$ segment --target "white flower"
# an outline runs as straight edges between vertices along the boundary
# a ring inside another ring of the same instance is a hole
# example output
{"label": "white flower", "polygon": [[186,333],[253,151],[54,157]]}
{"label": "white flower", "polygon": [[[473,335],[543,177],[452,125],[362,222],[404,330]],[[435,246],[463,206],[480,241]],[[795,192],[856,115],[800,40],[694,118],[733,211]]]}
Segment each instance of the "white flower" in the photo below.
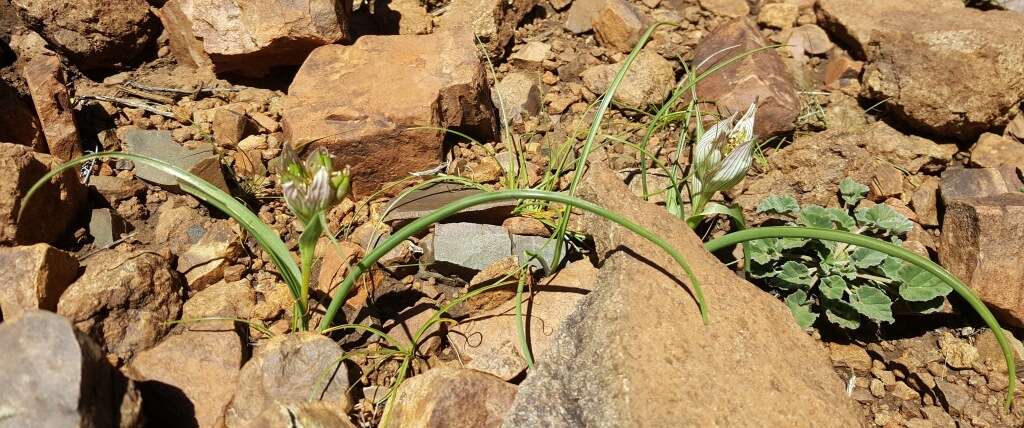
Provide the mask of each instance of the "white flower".
{"label": "white flower", "polygon": [[[754,122],[757,108],[756,101],[747,110],[739,120],[734,123],[735,114],[715,124],[700,136],[693,149],[692,160],[691,192],[696,205],[703,205],[717,192],[726,190],[738,184],[744,177],[752,162],[754,145]],[[703,206],[695,206],[698,211]]]}
{"label": "white flower", "polygon": [[347,167],[341,171],[334,171],[330,155],[323,149],[316,150],[308,156],[305,162],[300,162],[288,143],[281,158],[279,174],[282,185],[283,197],[289,208],[303,224],[307,224],[322,212],[328,210],[346,196],[349,190],[349,171]]}

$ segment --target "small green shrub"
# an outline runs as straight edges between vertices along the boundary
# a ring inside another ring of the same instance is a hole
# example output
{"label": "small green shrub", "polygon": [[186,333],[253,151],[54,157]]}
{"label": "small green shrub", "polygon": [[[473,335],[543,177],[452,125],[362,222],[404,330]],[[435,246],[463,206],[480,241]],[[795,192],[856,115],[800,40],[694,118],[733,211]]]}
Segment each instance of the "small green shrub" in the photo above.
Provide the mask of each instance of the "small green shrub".
{"label": "small green shrub", "polygon": [[[903,260],[874,250],[840,242],[793,238],[769,238],[749,242],[750,276],[763,279],[766,286],[781,295],[801,327],[808,328],[823,314],[825,320],[844,329],[857,329],[865,318],[876,323],[893,323],[894,307],[904,312],[929,313],[941,309],[945,296],[953,290],[933,275]],[[844,208],[826,208],[813,204],[801,206],[790,196],[769,196],[758,207],[756,212],[777,214],[786,218],[788,224],[814,228],[839,230],[881,239],[899,245],[903,236],[912,229],[912,222],[886,204],[880,204],[867,208],[853,208],[867,193],[868,187],[846,178],[839,186]]]}

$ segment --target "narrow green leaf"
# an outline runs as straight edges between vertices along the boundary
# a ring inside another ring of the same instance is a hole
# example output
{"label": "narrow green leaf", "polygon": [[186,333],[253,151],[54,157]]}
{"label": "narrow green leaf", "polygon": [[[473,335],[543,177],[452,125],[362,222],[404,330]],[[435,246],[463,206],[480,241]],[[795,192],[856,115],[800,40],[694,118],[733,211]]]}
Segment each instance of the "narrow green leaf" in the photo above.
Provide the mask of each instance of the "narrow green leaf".
{"label": "narrow green leaf", "polygon": [[855,205],[864,198],[869,190],[868,187],[849,178],[846,178],[839,183],[840,194],[847,206],[851,206]]}
{"label": "narrow green leaf", "polygon": [[766,198],[757,206],[756,211],[758,213],[776,213],[780,214],[795,213],[800,210],[799,204],[797,202],[792,196],[784,195],[773,195]]}
{"label": "narrow green leaf", "polygon": [[840,275],[831,275],[821,279],[819,286],[823,297],[830,300],[842,300],[847,289],[846,281]]}
{"label": "narrow green leaf", "polygon": [[850,293],[850,304],[857,312],[877,322],[882,322],[895,323],[892,313],[892,301],[884,291],[870,286],[863,286],[857,288]]}
{"label": "narrow green leaf", "polygon": [[814,313],[810,310],[810,304],[807,300],[807,294],[802,290],[797,290],[785,298],[785,303],[790,310],[799,326],[803,329],[807,329],[811,327],[819,315]]}
{"label": "narrow green leaf", "polygon": [[902,283],[899,288],[899,294],[903,299],[914,302],[923,302],[946,296],[952,291],[951,287],[941,281],[933,275],[916,266],[907,264],[901,268],[898,274]]}

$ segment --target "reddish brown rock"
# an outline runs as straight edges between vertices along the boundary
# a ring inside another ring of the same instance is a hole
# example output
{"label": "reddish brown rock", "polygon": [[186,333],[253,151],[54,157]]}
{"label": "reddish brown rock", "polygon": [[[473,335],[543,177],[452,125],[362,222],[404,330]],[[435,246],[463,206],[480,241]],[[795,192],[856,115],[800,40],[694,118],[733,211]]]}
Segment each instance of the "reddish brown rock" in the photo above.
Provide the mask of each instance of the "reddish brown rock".
{"label": "reddish brown rock", "polygon": [[[492,58],[502,56],[524,16],[538,4],[538,0],[452,0],[448,5],[448,9],[437,21],[439,29],[444,31],[461,30],[467,30],[476,35],[487,49]],[[476,51],[475,43],[462,47],[471,52]]]}
{"label": "reddish brown rock", "polygon": [[732,18],[747,16],[750,12],[750,8],[746,0],[699,0],[699,3],[702,8],[715,15]]}
{"label": "reddish brown rock", "polygon": [[971,160],[971,165],[984,168],[987,167],[995,167],[1006,165],[1019,168],[1024,169],[1024,144],[1005,137],[990,133],[986,133],[981,135],[978,141],[970,150]]}
{"label": "reddish brown rock", "polygon": [[592,23],[596,37],[601,44],[609,48],[623,52],[629,52],[639,40],[647,25],[643,16],[639,13],[626,0],[606,0],[593,18]]}
{"label": "reddish brown rock", "polygon": [[0,319],[7,321],[14,320],[27,311],[37,309],[56,311],[58,300],[64,291],[78,275],[79,266],[77,259],[72,255],[43,243],[30,246],[0,248],[0,266],[5,266],[0,271]]}
{"label": "reddish brown rock", "polygon": [[888,110],[912,127],[933,134],[971,141],[984,131],[1000,128],[1007,123],[1011,110],[1024,96],[1024,43],[1019,34],[1024,24],[1024,15],[1008,11],[984,11],[966,7],[958,0],[918,0],[865,2],[858,0],[821,0],[819,4],[819,21],[837,38],[845,42],[859,56],[867,60],[862,82],[867,96],[876,100],[887,100]]}
{"label": "reddish brown rock", "polygon": [[179,62],[197,67],[212,66],[217,73],[234,71],[249,74],[264,73],[273,66],[300,65],[312,50],[320,46],[349,40],[350,3],[330,0],[168,0],[160,10],[159,15],[169,35],[172,51]]}
{"label": "reddish brown rock", "polygon": [[[351,46],[332,45],[318,48],[301,67],[283,100],[283,126],[286,139],[294,145],[310,143],[324,147],[334,155],[336,166],[352,166],[354,191],[357,196],[365,196],[377,190],[386,182],[402,178],[408,173],[436,167],[441,159],[441,147],[444,135],[439,128],[454,128],[485,139],[494,134],[495,123],[483,66],[472,48],[472,36],[466,33],[440,32],[428,35],[390,36],[364,36]],[[366,77],[372,75],[390,76],[387,86]]]}
{"label": "reddish brown rock", "polygon": [[[697,86],[697,95],[701,100],[715,102],[724,115],[743,112],[757,99],[758,109],[754,133],[763,139],[777,134],[792,131],[800,111],[800,102],[793,79],[778,53],[772,49],[758,51],[722,68],[699,82]],[[708,61],[694,72],[701,73],[718,64],[767,45],[757,29],[745,17],[722,24],[701,40],[694,51],[694,64]]]}
{"label": "reddish brown rock", "polygon": [[28,25],[36,30],[50,43],[71,58],[75,64],[84,69],[101,69],[131,61],[153,43],[159,32],[155,17],[150,13],[150,5],[144,0],[12,0],[13,4],[21,9],[23,17]]}
{"label": "reddish brown rock", "polygon": [[439,427],[448,426],[479,427],[495,427],[500,426],[516,395],[516,386],[505,382],[494,376],[468,369],[438,368],[406,380],[396,394],[392,412],[383,427]]}
{"label": "reddish brown rock", "polygon": [[939,256],[943,266],[970,286],[978,295],[1001,319],[1018,327],[1024,326],[1024,267],[1021,263],[1024,258],[1024,247],[1018,244],[1024,241],[1024,193],[1012,192],[990,197],[958,199],[947,203],[943,223]]}
{"label": "reddish brown rock", "polygon": [[0,105],[4,106],[4,113],[0,115],[0,142],[19,144],[29,146],[39,152],[46,152],[46,144],[41,127],[31,107],[20,99],[17,91],[7,85],[6,81],[0,80]]}
{"label": "reddish brown rock", "polygon": [[169,426],[185,426],[198,423],[199,427],[223,426],[225,411],[235,392],[242,360],[242,344],[238,335],[230,329],[225,331],[186,331],[168,338],[155,347],[141,353],[132,360],[124,372],[139,385],[144,402],[161,403],[147,408],[147,416]]}
{"label": "reddish brown rock", "polygon": [[55,177],[35,194],[24,208],[24,214],[18,218],[26,192],[39,179],[58,163],[52,156],[34,153],[31,148],[17,144],[0,143],[0,244],[26,244],[42,242],[51,242],[59,238],[74,221],[86,198],[85,188],[79,181],[75,169],[69,169]]}
{"label": "reddish brown rock", "polygon": [[64,84],[63,68],[60,64],[60,59],[55,56],[40,56],[27,63],[22,73],[28,84],[35,108],[42,125],[49,153],[62,161],[72,160],[82,155],[81,143],[75,122],[68,92]]}
{"label": "reddish brown rock", "polygon": [[157,344],[171,328],[169,321],[177,320],[182,308],[181,292],[183,284],[180,277],[163,257],[151,252],[135,252],[103,251],[89,259],[84,274],[65,291],[58,304],[57,312],[72,321],[76,328],[89,335],[98,342],[104,351],[115,360],[126,361],[136,354]]}
{"label": "reddish brown rock", "polygon": [[[660,106],[670,94],[675,84],[675,74],[671,63],[656,52],[650,49],[645,49],[639,54],[631,65],[615,93],[613,99],[617,103],[639,109],[644,109],[650,106]],[[581,73],[581,77],[584,83],[591,92],[598,94],[606,92],[611,82],[621,66],[621,62],[614,64],[602,64],[591,67]]]}

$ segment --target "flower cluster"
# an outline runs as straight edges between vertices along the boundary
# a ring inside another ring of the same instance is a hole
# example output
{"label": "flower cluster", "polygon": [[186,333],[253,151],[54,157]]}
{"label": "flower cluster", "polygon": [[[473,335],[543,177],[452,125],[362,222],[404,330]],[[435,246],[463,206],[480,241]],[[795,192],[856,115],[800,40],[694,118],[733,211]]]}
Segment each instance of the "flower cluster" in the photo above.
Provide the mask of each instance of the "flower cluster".
{"label": "flower cluster", "polygon": [[752,162],[753,152],[755,142],[753,130],[757,106],[755,101],[737,122],[734,115],[717,123],[701,135],[693,149],[692,158],[693,172],[690,183],[691,196],[694,203],[694,214],[700,214],[704,206],[716,192],[727,190],[734,186],[743,179]]}
{"label": "flower cluster", "polygon": [[332,157],[323,147],[312,151],[303,163],[289,144],[285,144],[278,170],[284,199],[292,212],[304,225],[315,219],[318,215],[330,209],[347,195],[350,189],[350,174],[348,166],[341,171],[334,171]]}

